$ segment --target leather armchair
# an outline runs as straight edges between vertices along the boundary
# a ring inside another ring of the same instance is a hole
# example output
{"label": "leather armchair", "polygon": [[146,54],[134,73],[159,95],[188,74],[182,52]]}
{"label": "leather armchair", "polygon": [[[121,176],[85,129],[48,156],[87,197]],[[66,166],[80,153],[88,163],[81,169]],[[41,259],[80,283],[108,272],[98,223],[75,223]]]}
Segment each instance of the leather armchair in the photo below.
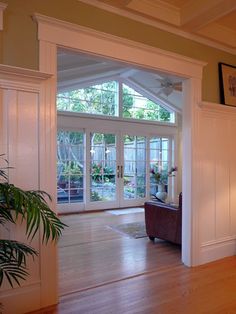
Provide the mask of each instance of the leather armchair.
{"label": "leather armchair", "polygon": [[158,238],[172,242],[177,244],[181,244],[182,230],[182,193],[180,193],[179,198],[179,205],[177,208],[173,206],[155,201],[151,201],[145,202],[144,206],[145,210],[145,217],[146,231],[149,239],[153,241]]}

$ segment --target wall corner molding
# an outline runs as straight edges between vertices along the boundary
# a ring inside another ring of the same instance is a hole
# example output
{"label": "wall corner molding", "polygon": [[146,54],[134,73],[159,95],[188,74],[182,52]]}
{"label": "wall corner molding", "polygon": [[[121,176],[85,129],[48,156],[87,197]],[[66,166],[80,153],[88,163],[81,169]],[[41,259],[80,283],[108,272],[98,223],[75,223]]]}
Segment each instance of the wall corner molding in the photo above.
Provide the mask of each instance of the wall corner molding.
{"label": "wall corner molding", "polygon": [[7,8],[7,4],[5,3],[0,2],[0,30],[3,30],[3,13],[6,8]]}

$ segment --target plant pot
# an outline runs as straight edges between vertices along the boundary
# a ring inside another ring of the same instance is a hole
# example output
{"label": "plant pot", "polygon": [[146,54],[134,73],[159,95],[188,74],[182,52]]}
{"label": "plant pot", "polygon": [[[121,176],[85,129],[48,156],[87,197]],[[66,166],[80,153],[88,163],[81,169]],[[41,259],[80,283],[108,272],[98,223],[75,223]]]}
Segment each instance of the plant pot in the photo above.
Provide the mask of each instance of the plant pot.
{"label": "plant pot", "polygon": [[165,202],[167,198],[168,195],[166,191],[165,186],[164,184],[159,184],[158,187],[158,192],[156,193],[156,197],[162,201]]}

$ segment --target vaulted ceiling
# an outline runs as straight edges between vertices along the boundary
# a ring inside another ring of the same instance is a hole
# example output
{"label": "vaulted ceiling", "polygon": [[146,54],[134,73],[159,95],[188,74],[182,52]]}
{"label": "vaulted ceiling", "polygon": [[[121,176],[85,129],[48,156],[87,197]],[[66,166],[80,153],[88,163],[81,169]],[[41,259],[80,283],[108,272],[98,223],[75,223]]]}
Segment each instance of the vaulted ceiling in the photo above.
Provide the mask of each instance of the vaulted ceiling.
{"label": "vaulted ceiling", "polygon": [[58,66],[58,81],[57,85],[58,89],[58,93],[74,90],[98,84],[106,81],[117,80],[131,87],[144,96],[153,101],[167,108],[176,112],[181,113],[182,107],[182,99],[183,95],[182,90],[182,83],[183,79],[179,77],[160,72],[149,71],[139,68],[135,68],[123,63],[107,59],[84,54],[73,51],[62,49],[58,49],[58,58],[57,62]]}
{"label": "vaulted ceiling", "polygon": [[103,5],[103,9],[116,8],[118,14],[126,13],[134,17],[135,16],[149,20],[153,22],[161,23],[167,27],[169,31],[174,30],[203,38],[222,45],[230,49],[236,49],[236,0],[79,0],[94,5],[99,6]]}

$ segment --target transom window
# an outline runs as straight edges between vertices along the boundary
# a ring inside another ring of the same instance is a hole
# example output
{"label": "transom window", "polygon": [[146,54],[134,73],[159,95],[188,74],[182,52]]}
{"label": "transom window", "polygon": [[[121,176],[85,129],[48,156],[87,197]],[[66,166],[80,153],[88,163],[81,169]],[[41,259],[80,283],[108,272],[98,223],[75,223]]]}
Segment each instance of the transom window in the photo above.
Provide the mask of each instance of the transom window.
{"label": "transom window", "polygon": [[173,123],[175,122],[175,113],[166,109],[156,102],[146,97],[130,86],[121,82],[115,81],[104,82],[104,83],[91,86],[84,88],[58,93],[57,98],[57,107],[59,111],[65,111],[95,115],[99,115],[117,117],[127,119],[158,121]]}

